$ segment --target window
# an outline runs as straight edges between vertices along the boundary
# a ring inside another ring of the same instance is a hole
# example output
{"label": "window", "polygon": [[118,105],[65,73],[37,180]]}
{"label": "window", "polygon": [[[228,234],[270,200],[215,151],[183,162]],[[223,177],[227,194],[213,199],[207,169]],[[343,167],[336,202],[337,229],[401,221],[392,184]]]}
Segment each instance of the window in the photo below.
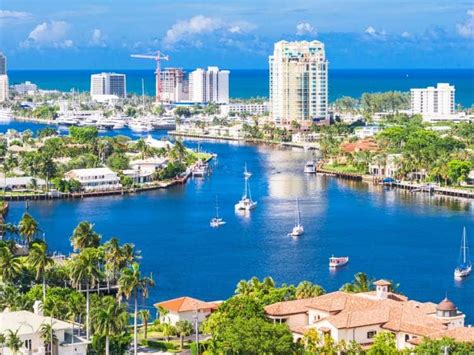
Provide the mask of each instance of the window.
{"label": "window", "polygon": [[24,344],[25,348],[29,350],[30,352],[32,349],[32,340],[30,339],[26,339],[28,340],[25,340]]}
{"label": "window", "polygon": [[375,331],[370,331],[368,332],[367,333],[367,338],[370,339],[374,338],[377,332]]}
{"label": "window", "polygon": [[405,342],[407,342],[410,338],[410,337],[407,333],[405,336]]}

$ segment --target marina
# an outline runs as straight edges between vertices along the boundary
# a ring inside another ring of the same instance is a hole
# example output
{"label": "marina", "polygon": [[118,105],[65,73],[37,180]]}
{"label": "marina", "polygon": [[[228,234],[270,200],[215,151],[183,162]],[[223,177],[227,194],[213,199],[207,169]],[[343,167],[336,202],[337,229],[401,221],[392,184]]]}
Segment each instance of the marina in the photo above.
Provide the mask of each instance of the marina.
{"label": "marina", "polygon": [[[297,283],[302,280],[310,280],[332,290],[349,281],[354,273],[362,271],[373,277],[386,277],[401,284],[401,290],[419,299],[430,300],[439,296],[440,290],[447,292],[466,313],[469,321],[474,314],[471,297],[474,287],[472,276],[456,282],[452,275],[457,262],[452,256],[459,253],[459,232],[465,224],[468,232],[472,229],[474,208],[471,201],[442,200],[427,194],[415,194],[399,189],[389,189],[359,181],[337,179],[322,174],[305,175],[301,169],[312,154],[301,149],[223,141],[201,141],[187,139],[185,145],[216,153],[219,158],[218,166],[210,163],[213,173],[204,179],[190,179],[187,184],[127,196],[115,195],[71,200],[33,200],[29,202],[29,211],[40,223],[52,250],[67,253],[70,249],[69,235],[63,231],[70,231],[82,220],[91,220],[105,240],[117,235],[141,248],[144,272],[156,275],[157,285],[151,292],[151,299],[156,300],[178,297],[187,294],[205,299],[222,299],[232,294],[236,283],[243,278],[271,276],[279,283]],[[242,168],[245,164],[251,173],[252,197],[260,203],[251,213],[235,214],[234,205],[242,195]],[[295,224],[295,197],[299,201],[301,217],[305,224],[304,236],[297,238],[286,237]],[[334,272],[328,272],[328,259],[335,251],[340,255],[350,255],[350,263]],[[25,209],[25,202],[11,201],[7,220],[18,220]],[[209,224],[216,205],[215,195],[219,195],[219,215],[227,224],[211,231]],[[38,125],[16,122],[12,128],[39,129]],[[129,129],[105,133],[135,135]],[[162,134],[151,132],[156,139]]]}

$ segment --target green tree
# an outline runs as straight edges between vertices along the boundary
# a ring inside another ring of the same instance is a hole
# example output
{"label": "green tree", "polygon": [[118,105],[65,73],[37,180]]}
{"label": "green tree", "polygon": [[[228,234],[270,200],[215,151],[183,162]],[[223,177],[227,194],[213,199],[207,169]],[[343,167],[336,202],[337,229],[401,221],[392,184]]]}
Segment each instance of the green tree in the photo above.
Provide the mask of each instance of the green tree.
{"label": "green tree", "polygon": [[38,233],[40,231],[38,223],[29,213],[25,212],[22,217],[18,225],[18,231],[20,235],[21,236],[22,236],[24,240],[26,245],[28,245],[32,242],[34,238]]}
{"label": "green tree", "polygon": [[187,118],[191,116],[191,112],[189,108],[185,107],[177,107],[174,112],[175,116],[179,117],[183,117]]}
{"label": "green tree", "polygon": [[115,171],[119,171],[123,170],[128,169],[129,165],[129,159],[125,154],[119,153],[112,153],[107,160],[107,166],[111,169]]}
{"label": "green tree", "polygon": [[51,323],[49,324],[45,323],[41,324],[40,329],[40,336],[44,343],[44,344],[49,346],[51,354],[55,353],[54,349],[58,341],[57,334],[56,336],[53,326],[53,322],[51,317]]}
{"label": "green tree", "polygon": [[396,344],[395,336],[393,333],[389,332],[382,331],[377,333],[374,339],[373,345],[370,348],[367,353],[369,355],[393,355],[399,353],[397,349]]}
{"label": "green tree", "polygon": [[92,318],[93,322],[94,322],[97,334],[105,337],[105,354],[109,355],[110,343],[110,337],[117,335],[124,331],[128,320],[128,314],[123,306],[116,303],[112,297],[106,295],[107,303],[106,307],[97,309]]}
{"label": "green tree", "polygon": [[21,262],[19,258],[16,258],[8,247],[4,246],[5,247],[0,247],[0,274],[1,278],[4,283],[9,283],[13,282],[15,278],[21,274],[22,268]]}
{"label": "green tree", "polygon": [[10,349],[13,354],[14,355],[18,354],[23,344],[23,343],[18,335],[18,328],[17,330],[13,332],[12,330],[8,329],[7,332],[5,345]]}
{"label": "green tree", "polygon": [[139,311],[139,316],[142,321],[144,328],[144,339],[147,339],[148,331],[148,322],[150,318],[150,311],[145,309],[143,309]]}
{"label": "green tree", "polygon": [[95,142],[98,136],[98,131],[96,127],[81,127],[73,126],[69,128],[69,133],[72,139],[75,143],[84,144],[91,144]]}
{"label": "green tree", "polygon": [[180,347],[182,351],[184,347],[184,338],[185,336],[189,336],[193,332],[193,328],[192,324],[188,321],[184,320],[179,320],[181,321],[176,322],[176,331],[180,338]]}
{"label": "green tree", "polygon": [[371,290],[373,286],[372,287],[373,280],[369,279],[367,275],[364,273],[360,272],[355,274],[354,279],[352,283],[347,283],[342,286],[340,290],[346,292],[352,293],[367,292]]}
{"label": "green tree", "polygon": [[46,272],[54,263],[53,259],[47,255],[47,244],[44,242],[34,242],[31,246],[27,260],[29,265],[36,271],[36,280],[42,278],[43,302],[45,302],[46,296]]}
{"label": "green tree", "polygon": [[101,237],[98,233],[94,231],[92,223],[85,221],[81,221],[74,230],[72,235],[70,238],[71,244],[75,251],[80,250],[87,248],[97,248],[100,243]]}
{"label": "green tree", "polygon": [[462,182],[466,180],[470,172],[471,166],[470,162],[457,160],[452,160],[447,164],[448,168],[448,172],[447,174],[452,183],[458,185]]}
{"label": "green tree", "polygon": [[445,337],[441,339],[433,339],[425,338],[416,348],[414,352],[416,354],[422,355],[427,354],[443,354],[447,349],[449,354],[455,355],[474,354],[474,343],[458,342],[451,338]]}
{"label": "green tree", "polygon": [[124,295],[127,299],[134,298],[134,354],[137,354],[137,336],[138,338],[137,329],[138,307],[138,298],[142,296],[145,300],[148,296],[148,288],[156,285],[151,277],[142,277],[139,264],[135,262],[128,268],[124,268],[118,281],[118,297]]}
{"label": "green tree", "polygon": [[320,286],[312,283],[308,281],[302,281],[296,288],[295,295],[297,299],[300,299],[316,297],[322,295],[326,293],[324,289]]}

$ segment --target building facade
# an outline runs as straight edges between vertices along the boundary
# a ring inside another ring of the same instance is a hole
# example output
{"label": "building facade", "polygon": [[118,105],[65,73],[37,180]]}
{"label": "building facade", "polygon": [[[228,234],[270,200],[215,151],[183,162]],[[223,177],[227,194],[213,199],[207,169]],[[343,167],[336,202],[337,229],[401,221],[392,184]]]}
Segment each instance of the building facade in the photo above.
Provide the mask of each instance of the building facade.
{"label": "building facade", "polygon": [[189,100],[188,87],[188,82],[185,76],[185,72],[180,68],[166,68],[160,72],[161,78],[161,85],[162,89],[161,94],[161,101],[171,103],[185,101]]}
{"label": "building facade", "polygon": [[126,78],[125,74],[109,73],[91,74],[91,86],[90,93],[92,98],[95,99],[105,95],[114,95],[120,98],[124,98],[126,95]]}
{"label": "building facade", "polygon": [[253,103],[249,104],[241,103],[232,103],[225,105],[221,105],[221,113],[224,115],[234,114],[239,115],[249,115],[253,116],[258,115],[264,115],[268,113],[268,102],[262,103]]}
{"label": "building facade", "polygon": [[450,85],[447,83],[438,83],[437,87],[417,88],[411,89],[411,109],[413,114],[421,114],[425,120],[431,117],[455,115],[455,87]]}
{"label": "building facade", "polygon": [[26,81],[23,83],[21,83],[13,85],[12,87],[15,92],[19,94],[24,94],[33,93],[37,91],[38,89],[37,85],[35,84],[30,81]]}
{"label": "building facade", "polygon": [[275,43],[273,55],[269,56],[269,68],[270,106],[272,117],[276,124],[281,125],[289,124],[293,121],[324,121],[328,119],[328,62],[326,58],[324,44],[318,41],[307,41],[295,42],[282,41]]}
{"label": "building facade", "polygon": [[6,75],[7,73],[7,61],[6,56],[2,53],[0,51],[0,75]]}
{"label": "building facade", "polygon": [[9,83],[8,76],[4,74],[2,75],[0,75],[0,102],[4,102],[8,100],[9,96]]}
{"label": "building facade", "polygon": [[208,103],[229,104],[229,79],[230,71],[226,70],[221,70],[217,67],[208,67],[208,69],[206,70],[199,68],[189,74],[189,101],[196,103]]}
{"label": "building facade", "polygon": [[65,180],[75,180],[80,181],[81,187],[84,191],[94,191],[113,190],[121,188],[120,179],[116,173],[108,168],[93,168],[89,169],[75,169],[65,173]]}

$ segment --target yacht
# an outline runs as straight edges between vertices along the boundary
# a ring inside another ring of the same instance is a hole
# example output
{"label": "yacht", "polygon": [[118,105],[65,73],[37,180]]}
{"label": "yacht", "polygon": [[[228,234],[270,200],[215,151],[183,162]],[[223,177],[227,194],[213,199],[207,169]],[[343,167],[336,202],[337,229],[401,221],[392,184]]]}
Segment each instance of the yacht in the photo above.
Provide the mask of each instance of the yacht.
{"label": "yacht", "polygon": [[329,267],[332,268],[336,268],[341,267],[345,265],[349,262],[349,257],[346,256],[342,257],[335,257],[333,256],[329,258]]}
{"label": "yacht", "polygon": [[454,277],[458,279],[465,277],[466,277],[471,273],[472,269],[472,264],[470,259],[466,233],[466,228],[464,227],[462,240],[461,245],[459,262],[454,272]]}
{"label": "yacht", "polygon": [[59,116],[56,120],[56,121],[59,125],[66,126],[78,125],[78,120],[74,118],[66,116]]}
{"label": "yacht", "polygon": [[249,184],[249,180],[251,175],[251,173],[247,171],[247,169],[245,166],[244,173],[244,193],[240,201],[235,204],[235,210],[245,211],[249,211],[257,207],[257,202],[252,200],[251,195]]}
{"label": "yacht", "polygon": [[194,167],[194,168],[192,172],[193,177],[204,177],[208,172],[208,165],[205,163],[201,161]]}
{"label": "yacht", "polygon": [[129,122],[128,125],[131,130],[135,132],[149,132],[153,130],[153,126],[151,124],[147,124],[142,122]]}
{"label": "yacht", "polygon": [[218,212],[219,210],[217,198],[216,196],[216,215],[215,217],[211,219],[210,224],[211,227],[216,228],[217,228],[225,224],[227,223],[223,220],[223,219],[219,217],[219,213]]}
{"label": "yacht", "polygon": [[304,232],[304,228],[301,223],[301,216],[299,206],[299,202],[297,198],[296,200],[296,206],[295,221],[295,225],[293,228],[291,233],[288,234],[290,235],[288,236],[297,237],[303,234]]}
{"label": "yacht", "polygon": [[309,161],[307,161],[304,167],[304,173],[309,174],[315,174],[316,172],[316,166],[315,161],[311,160]]}

